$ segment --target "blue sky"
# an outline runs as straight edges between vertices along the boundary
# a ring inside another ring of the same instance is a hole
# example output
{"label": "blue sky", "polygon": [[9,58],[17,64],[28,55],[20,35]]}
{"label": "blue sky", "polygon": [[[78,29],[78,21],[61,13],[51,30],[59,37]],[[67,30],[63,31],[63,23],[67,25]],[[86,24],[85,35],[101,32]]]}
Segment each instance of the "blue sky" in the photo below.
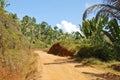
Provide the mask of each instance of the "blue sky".
{"label": "blue sky", "polygon": [[76,26],[76,28],[80,27],[77,25],[81,24],[82,20],[82,15],[86,8],[91,5],[93,4],[100,3],[101,0],[9,0],[10,6],[6,8],[9,12],[16,13],[17,13],[18,17],[21,19],[23,16],[28,15],[32,17],[34,16],[36,18],[37,22],[38,23],[42,23],[40,22],[45,21],[49,24],[53,26],[58,25],[60,27],[64,26],[64,22],[68,23],[70,27],[70,24],[75,26]]}

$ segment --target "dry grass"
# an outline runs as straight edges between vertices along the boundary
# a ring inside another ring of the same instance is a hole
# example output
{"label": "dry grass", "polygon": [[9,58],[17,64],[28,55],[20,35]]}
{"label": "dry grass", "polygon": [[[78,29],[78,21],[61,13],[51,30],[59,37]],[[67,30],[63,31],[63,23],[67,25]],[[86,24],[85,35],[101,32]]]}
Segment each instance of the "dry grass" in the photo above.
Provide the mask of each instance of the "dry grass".
{"label": "dry grass", "polygon": [[88,64],[100,70],[102,70],[106,72],[106,73],[109,72],[113,74],[120,75],[120,71],[114,69],[115,66],[112,65],[120,65],[120,62],[116,61],[105,62],[98,60],[100,59],[92,58],[84,58],[86,59],[77,58],[76,61],[79,61],[83,63]]}
{"label": "dry grass", "polygon": [[107,72],[114,73],[112,74],[120,75],[120,71],[115,70],[111,67],[113,64],[117,64],[115,65],[120,64],[120,62],[114,61],[110,61],[112,62],[102,62],[101,64],[101,62],[97,64],[94,64],[95,67],[99,69],[101,69]]}
{"label": "dry grass", "polygon": [[[6,78],[3,80],[14,80],[18,79],[16,80],[26,80],[33,75],[36,71],[37,73],[37,64],[36,66],[37,55],[32,53],[31,51],[27,49],[17,50],[13,49],[15,50],[7,50],[5,53],[5,60],[6,61],[2,62],[2,56],[0,62],[1,63],[0,68],[0,72],[1,72],[0,76],[3,76],[0,80],[2,80],[4,79],[2,78]],[[17,77],[15,79],[13,77]],[[10,74],[12,75],[9,75]],[[10,79],[7,79],[8,78]]]}

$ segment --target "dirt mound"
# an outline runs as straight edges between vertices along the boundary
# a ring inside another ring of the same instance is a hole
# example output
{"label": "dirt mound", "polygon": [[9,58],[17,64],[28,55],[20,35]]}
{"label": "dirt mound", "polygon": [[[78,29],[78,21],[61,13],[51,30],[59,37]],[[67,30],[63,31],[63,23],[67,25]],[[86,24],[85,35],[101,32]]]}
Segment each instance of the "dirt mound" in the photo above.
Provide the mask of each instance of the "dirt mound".
{"label": "dirt mound", "polygon": [[74,56],[74,52],[72,52],[68,50],[62,46],[58,43],[54,44],[49,50],[48,53],[61,56],[69,56],[73,57]]}

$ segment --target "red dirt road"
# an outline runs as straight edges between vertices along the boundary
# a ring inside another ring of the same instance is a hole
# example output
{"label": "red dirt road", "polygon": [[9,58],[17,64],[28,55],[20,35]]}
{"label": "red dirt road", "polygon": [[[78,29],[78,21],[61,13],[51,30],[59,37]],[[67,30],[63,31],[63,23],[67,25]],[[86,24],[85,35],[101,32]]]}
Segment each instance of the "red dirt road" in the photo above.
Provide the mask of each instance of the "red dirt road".
{"label": "red dirt road", "polygon": [[106,79],[102,79],[99,75],[104,73],[104,71],[98,70],[96,68],[89,66],[84,66],[83,64],[75,62],[74,61],[69,59],[65,57],[53,56],[55,55],[48,54],[45,52],[39,50],[34,52],[37,53],[39,55],[38,70],[40,72],[39,76],[41,77],[36,80],[104,80]]}

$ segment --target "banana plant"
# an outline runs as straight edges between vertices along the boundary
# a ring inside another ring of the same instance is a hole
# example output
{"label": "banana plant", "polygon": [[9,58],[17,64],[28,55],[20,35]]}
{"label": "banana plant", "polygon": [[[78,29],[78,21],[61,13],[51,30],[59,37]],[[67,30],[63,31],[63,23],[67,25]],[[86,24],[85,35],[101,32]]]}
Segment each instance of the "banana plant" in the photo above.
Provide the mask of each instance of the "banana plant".
{"label": "banana plant", "polygon": [[107,28],[109,28],[109,31],[114,40],[114,42],[120,42],[120,27],[116,19],[112,19],[108,24]]}
{"label": "banana plant", "polygon": [[101,16],[98,18],[92,18],[92,20],[87,20],[83,21],[83,23],[81,27],[81,32],[82,30],[87,39],[90,39],[90,42],[95,45],[97,46],[105,43],[103,42],[105,41],[103,37],[103,35],[106,35],[102,33],[105,31],[105,27],[107,26],[109,20],[107,16]]}

